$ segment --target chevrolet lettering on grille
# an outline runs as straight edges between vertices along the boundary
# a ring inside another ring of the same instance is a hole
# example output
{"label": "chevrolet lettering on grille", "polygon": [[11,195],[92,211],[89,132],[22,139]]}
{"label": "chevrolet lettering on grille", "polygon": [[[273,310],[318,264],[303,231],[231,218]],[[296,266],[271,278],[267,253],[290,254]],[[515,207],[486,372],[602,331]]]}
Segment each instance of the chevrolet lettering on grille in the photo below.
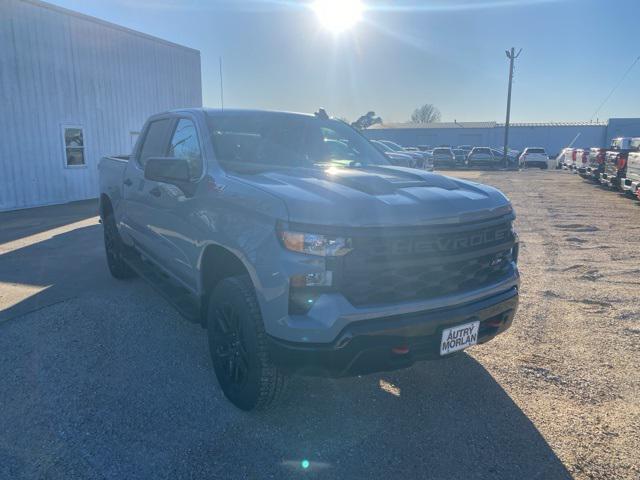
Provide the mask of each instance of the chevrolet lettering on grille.
{"label": "chevrolet lettering on grille", "polygon": [[472,233],[457,237],[442,237],[437,240],[437,246],[440,251],[449,251],[476,247],[491,243],[506,241],[509,237],[510,230],[506,229],[502,229],[500,230],[486,230]]}
{"label": "chevrolet lettering on grille", "polygon": [[443,236],[417,239],[413,238],[396,239],[390,242],[380,242],[373,246],[372,255],[383,255],[404,256],[414,254],[424,254],[436,252],[450,252],[468,249],[473,249],[484,245],[507,242],[510,238],[510,227],[504,227],[499,229],[490,229],[472,232],[468,232],[455,236]]}

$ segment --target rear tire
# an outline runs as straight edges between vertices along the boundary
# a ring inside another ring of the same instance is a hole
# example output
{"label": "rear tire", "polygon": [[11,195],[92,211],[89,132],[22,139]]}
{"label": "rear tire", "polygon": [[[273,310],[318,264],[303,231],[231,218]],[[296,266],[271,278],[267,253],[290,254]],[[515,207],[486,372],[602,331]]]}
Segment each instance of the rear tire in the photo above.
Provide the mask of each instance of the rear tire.
{"label": "rear tire", "polygon": [[219,385],[228,400],[241,410],[264,410],[279,400],[285,388],[286,378],[282,371],[272,363],[268,351],[267,336],[253,286],[247,274],[222,280],[214,289],[210,296],[207,320],[209,347],[213,365]]}
{"label": "rear tire", "polygon": [[129,279],[135,277],[135,273],[124,260],[124,251],[126,247],[122,241],[114,219],[113,214],[107,214],[103,220],[103,227],[105,250],[109,271],[113,277],[120,280]]}

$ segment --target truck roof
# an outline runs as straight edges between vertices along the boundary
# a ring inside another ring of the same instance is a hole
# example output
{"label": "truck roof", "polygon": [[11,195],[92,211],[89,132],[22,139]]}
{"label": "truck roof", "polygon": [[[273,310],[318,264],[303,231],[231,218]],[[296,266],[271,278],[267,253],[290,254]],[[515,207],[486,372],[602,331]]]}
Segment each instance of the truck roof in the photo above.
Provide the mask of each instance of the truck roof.
{"label": "truck roof", "polygon": [[297,112],[271,110],[249,109],[225,108],[226,109],[215,108],[200,107],[196,108],[179,108],[159,113],[157,114],[178,113],[183,113],[187,112],[194,113],[204,113],[210,116],[221,116],[231,114],[240,116],[241,115],[270,114],[275,115],[286,115],[288,116],[293,115],[305,117],[314,117],[313,114]]}

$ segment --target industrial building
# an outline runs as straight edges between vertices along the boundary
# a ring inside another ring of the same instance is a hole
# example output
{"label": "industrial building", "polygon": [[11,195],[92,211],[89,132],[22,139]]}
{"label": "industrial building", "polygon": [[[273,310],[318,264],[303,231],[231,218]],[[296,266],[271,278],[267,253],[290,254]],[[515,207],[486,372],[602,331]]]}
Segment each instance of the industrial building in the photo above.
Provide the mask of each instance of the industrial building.
{"label": "industrial building", "polygon": [[[554,155],[573,142],[573,146],[589,148],[595,146],[605,146],[610,144],[612,138],[623,136],[640,136],[640,118],[623,119],[613,118],[605,122],[587,122],[565,123],[560,122],[540,123],[511,123],[509,133],[509,148],[520,151],[527,147],[544,147],[549,154]],[[404,146],[428,145],[432,146],[443,145],[465,145],[495,147],[502,148],[504,141],[504,124],[493,122],[440,122],[423,124],[385,124],[372,126],[364,132],[370,139],[384,139],[393,141]]]}
{"label": "industrial building", "polygon": [[1,0],[0,5],[0,137],[0,211],[97,197],[98,191],[97,161],[105,154],[128,153],[147,117],[154,113],[178,107],[202,106],[200,52],[195,50],[37,0]]}

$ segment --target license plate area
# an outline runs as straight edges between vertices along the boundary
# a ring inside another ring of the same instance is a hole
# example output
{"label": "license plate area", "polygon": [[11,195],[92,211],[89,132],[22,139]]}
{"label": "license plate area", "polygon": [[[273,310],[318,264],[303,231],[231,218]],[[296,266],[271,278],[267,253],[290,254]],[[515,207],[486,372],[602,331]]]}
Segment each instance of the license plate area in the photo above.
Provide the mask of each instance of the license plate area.
{"label": "license plate area", "polygon": [[478,337],[480,321],[474,321],[459,325],[458,325],[444,329],[442,333],[440,345],[440,355],[443,356],[458,351],[463,350],[473,345],[476,345],[478,341]]}

